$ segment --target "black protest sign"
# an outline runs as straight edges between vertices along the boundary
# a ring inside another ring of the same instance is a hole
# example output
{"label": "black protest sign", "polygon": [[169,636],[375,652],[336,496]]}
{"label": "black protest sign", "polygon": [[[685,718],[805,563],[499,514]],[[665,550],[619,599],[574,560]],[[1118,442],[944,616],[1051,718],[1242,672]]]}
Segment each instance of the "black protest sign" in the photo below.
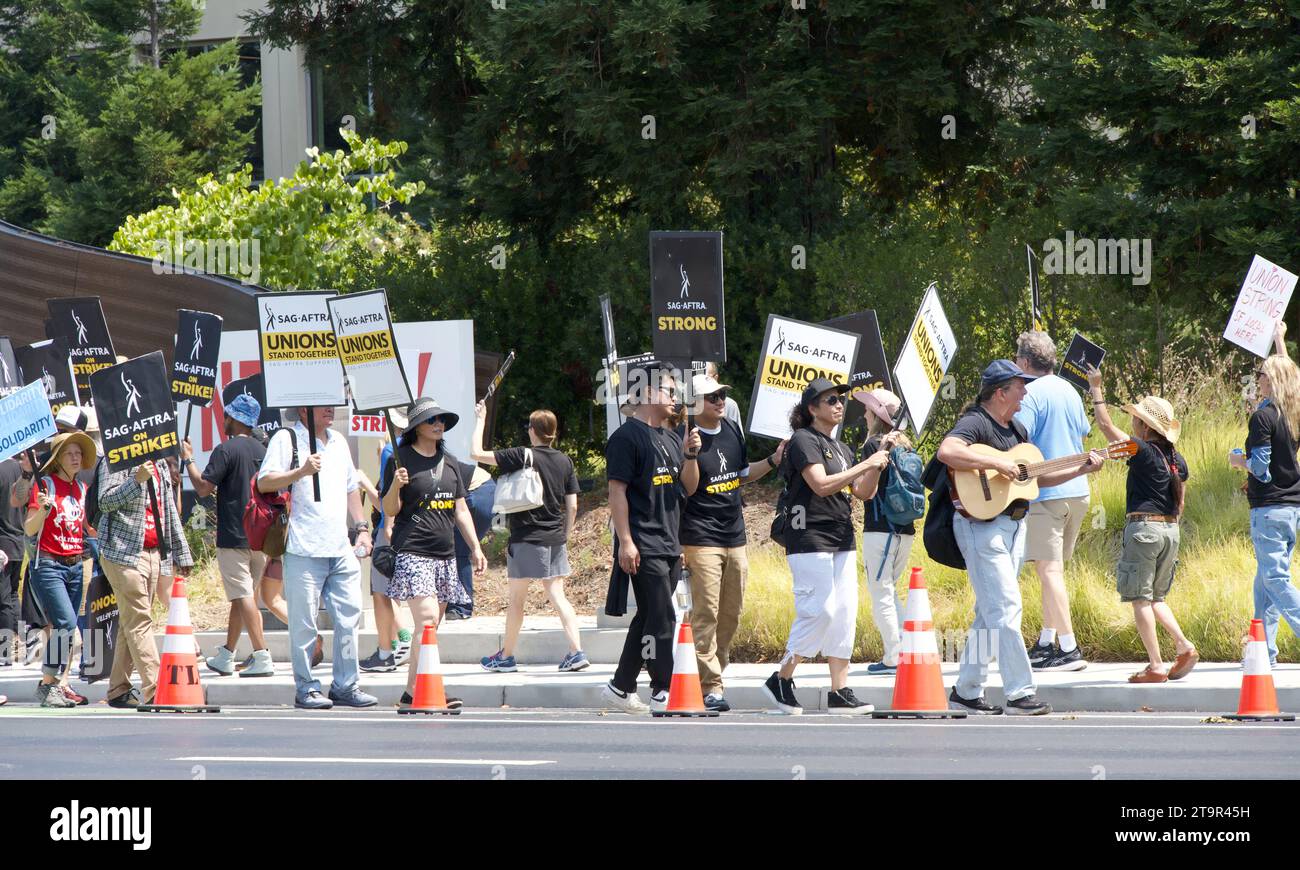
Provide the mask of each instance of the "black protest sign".
{"label": "black protest sign", "polygon": [[[852,388],[852,396],[879,388],[893,390],[889,364],[886,358],[875,310],[868,310],[824,321],[825,325],[860,336],[856,358],[849,381]],[[846,404],[844,423],[849,426],[855,425],[863,419],[865,407],[861,401],[851,401]]]}
{"label": "black protest sign", "polygon": [[62,339],[57,338],[14,349],[15,357],[25,385],[37,381],[42,383],[53,412],[57,414],[64,406],[78,404],[75,380],[66,343]]}
{"label": "black protest sign", "polygon": [[223,408],[233,402],[238,395],[247,394],[256,400],[261,411],[256,427],[269,434],[280,428],[280,415],[276,409],[268,408],[265,399],[265,385],[263,375],[258,373],[247,377],[232,381],[223,388],[221,398]]}
{"label": "black protest sign", "polygon": [[9,395],[24,386],[18,365],[13,344],[8,336],[0,336],[0,398]]}
{"label": "black protest sign", "polygon": [[1058,375],[1085,392],[1089,389],[1086,373],[1089,364],[1099,369],[1107,351],[1076,332],[1060,365]]}
{"label": "black protest sign", "polygon": [[55,331],[53,337],[61,337],[66,341],[82,403],[92,403],[88,377],[94,372],[115,364],[115,353],[99,297],[71,297],[46,300],[51,320],[49,328]]}
{"label": "black protest sign", "polygon": [[726,354],[723,279],[722,232],[650,232],[651,299],[653,350],[658,359],[683,363],[694,360],[725,362]]}
{"label": "black protest sign", "polygon": [[193,407],[206,408],[215,395],[223,319],[218,315],[187,309],[179,309],[170,386],[174,403],[187,402]]}
{"label": "black protest sign", "polygon": [[90,386],[103,438],[103,452],[110,472],[133,467],[143,462],[177,455],[179,440],[167,369],[162,351],[155,352],[94,372],[90,377]]}

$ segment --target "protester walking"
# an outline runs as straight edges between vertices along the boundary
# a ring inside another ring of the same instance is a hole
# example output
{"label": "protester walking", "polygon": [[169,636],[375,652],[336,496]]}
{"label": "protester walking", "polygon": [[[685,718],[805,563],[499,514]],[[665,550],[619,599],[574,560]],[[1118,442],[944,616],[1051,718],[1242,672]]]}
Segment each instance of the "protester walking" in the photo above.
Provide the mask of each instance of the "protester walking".
{"label": "protester walking", "polygon": [[[1042,627],[1037,643],[1028,651],[1031,665],[1035,670],[1078,671],[1088,667],[1073,632],[1063,568],[1070,561],[1089,506],[1089,485],[1086,477],[1078,477],[1057,486],[1040,486],[1038,497],[1031,503],[1026,521],[1025,560],[1032,562],[1041,587]],[[1057,367],[1056,345],[1044,331],[1030,331],[1019,335],[1016,364],[1033,377],[1016,417],[1046,461],[1083,453],[1083,440],[1092,429],[1076,386],[1053,373]]]}
{"label": "protester walking", "polygon": [[49,457],[40,469],[40,477],[32,488],[24,532],[36,541],[28,580],[44,613],[53,627],[46,645],[37,697],[42,707],[66,708],[76,706],[77,700],[66,693],[60,683],[71,659],[83,589],[83,547],[86,486],[76,478],[84,465],[95,465],[96,453],[93,441],[82,432],[59,434],[53,439]]}
{"label": "protester walking", "polygon": [[[171,479],[156,463],[147,461],[130,469],[109,472],[107,463],[98,463],[96,482],[99,510],[98,541],[101,567],[116,596],[119,612],[119,629],[107,699],[111,707],[134,707],[152,702],[157,686],[159,658],[153,633],[151,609],[165,560],[186,568],[193,563],[172,493]],[[134,670],[140,673],[141,685],[139,694],[131,687],[130,676]]]}
{"label": "protester walking", "polygon": [[472,460],[494,466],[504,474],[534,471],[541,484],[541,505],[532,509],[508,514],[509,537],[507,551],[508,598],[505,633],[502,649],[481,659],[481,666],[490,671],[513,672],[517,668],[514,654],[520,632],[530,583],[537,580],[558,614],[569,650],[559,665],[560,672],[579,671],[591,665],[582,649],[577,615],[564,593],[564,578],[571,574],[566,546],[576,521],[579,487],[573,459],[553,446],[558,435],[558,420],[550,410],[532,411],[526,430],[530,445],[486,452],[483,446],[487,409],[482,401],[476,405],[476,419],[472,445]]}
{"label": "protester walking", "polygon": [[[457,424],[459,416],[440,407],[434,399],[422,396],[408,411],[408,425],[383,475],[388,485],[383,495],[384,513],[392,519],[392,548],[396,555],[388,595],[394,602],[407,602],[414,624],[412,660],[418,664],[425,623],[440,624],[448,604],[468,600],[456,570],[453,528],[459,528],[468,537],[473,535],[473,525],[466,502],[466,491],[457,462],[445,451],[445,433]],[[486,558],[476,539],[471,537],[474,570],[481,574],[486,568]],[[411,704],[418,668],[408,666],[407,688],[401,703]]]}
{"label": "protester walking", "polygon": [[[873,621],[882,639],[882,660],[867,666],[868,675],[895,676],[902,642],[899,621],[902,604],[899,592],[901,580],[908,566],[915,530],[915,523],[896,525],[889,520],[884,509],[885,491],[890,481],[892,470],[887,461],[882,467],[872,462],[864,476],[864,494],[866,498],[861,546],[863,570],[872,607]],[[902,403],[898,396],[882,387],[858,396],[865,406],[868,437],[860,454],[864,461],[883,451],[887,456],[894,447],[912,448],[911,442],[902,430],[895,427]]]}
{"label": "protester walking", "polygon": [[[260,492],[291,491],[286,551],[283,558],[284,586],[289,616],[291,661],[295,680],[295,707],[307,709],[330,709],[335,703],[350,707],[370,707],[378,700],[359,688],[357,633],[361,612],[358,560],[371,551],[370,529],[364,520],[357,474],[345,437],[331,428],[336,411],[333,407],[314,408],[317,452],[309,453],[308,408],[289,408],[283,412],[285,427],[272,437],[257,478]],[[332,683],[327,697],[322,695],[320,682],[312,677],[310,659],[318,636],[316,616],[322,596],[333,623]],[[312,476],[319,480],[320,499],[314,499]],[[350,531],[356,533],[356,550],[350,541]]]}
{"label": "protester walking", "polygon": [[197,499],[204,499],[216,492],[217,503],[216,555],[226,597],[230,604],[226,643],[206,660],[207,668],[227,677],[236,671],[235,654],[241,630],[247,631],[252,648],[253,663],[239,671],[241,677],[268,677],[274,674],[272,659],[264,637],[261,614],[256,604],[254,589],[261,578],[267,561],[264,553],[251,549],[243,527],[243,516],[250,497],[250,484],[259,470],[267,448],[251,435],[261,413],[260,405],[254,397],[244,392],[224,408],[226,439],[214,447],[202,474],[193,460],[193,448],[188,438],[181,445],[181,465],[188,476]]}
{"label": "protester walking", "polygon": [[1246,492],[1250,510],[1250,530],[1257,561],[1254,589],[1254,618],[1264,621],[1267,648],[1271,663],[1275,666],[1278,653],[1276,637],[1280,620],[1285,619],[1296,634],[1300,635],[1300,592],[1291,580],[1291,565],[1300,518],[1300,463],[1297,459],[1297,434],[1300,430],[1300,369],[1285,353],[1285,325],[1280,322],[1275,341],[1278,351],[1264,360],[1256,370],[1258,396],[1261,401],[1249,420],[1245,450],[1229,454],[1230,465],[1248,472]]}
{"label": "protester walking", "polygon": [[762,690],[780,712],[798,716],[803,710],[795,694],[794,672],[801,660],[825,655],[832,680],[826,704],[831,712],[863,714],[872,712],[873,706],[858,699],[846,682],[855,640],[858,599],[856,546],[850,494],[864,500],[870,490],[865,479],[868,470],[876,474],[888,463],[888,454],[882,450],[854,465],[851,449],[834,434],[843,421],[848,386],[817,377],[804,389],[800,403],[791,410],[790,422],[791,434],[783,465],[788,491],[788,510],[784,538],[792,580],[795,614],[779,670],[769,676]]}
{"label": "protester walking", "polygon": [[[1033,675],[1021,632],[1022,602],[1018,578],[1024,560],[1025,540],[1023,520],[1028,511],[1028,502],[1016,499],[995,519],[982,521],[957,513],[953,519],[953,532],[975,595],[975,614],[957,678],[949,698],[950,707],[976,714],[1002,714],[1005,708],[988,704],[982,695],[987,678],[990,651],[997,656],[1007,715],[1043,715],[1051,712],[1051,706],[1036,698]],[[978,399],[967,407],[939,445],[937,460],[952,470],[980,470],[996,472],[1009,480],[1019,478],[1019,466],[1008,458],[973,450],[972,445],[985,445],[1003,452],[1029,440],[1026,430],[1016,417],[1033,377],[1009,360],[995,360],[984,369]],[[1093,452],[1077,466],[1039,476],[1038,485],[1051,487],[1101,468],[1103,457]]]}
{"label": "protester walking", "polygon": [[[1121,556],[1117,569],[1117,587],[1122,600],[1132,604],[1137,629],[1148,656],[1149,666],[1129,678],[1130,683],[1160,683],[1185,677],[1199,660],[1199,653],[1183,633],[1166,600],[1174,579],[1180,543],[1180,521],[1185,501],[1185,481],[1190,477],[1186,460],[1174,449],[1182,430],[1169,402],[1160,397],[1146,396],[1138,403],[1123,407],[1132,419],[1133,435],[1139,450],[1129,461],[1126,489],[1126,519]],[[1101,372],[1090,366],[1087,375],[1097,424],[1110,442],[1130,438],[1112,422],[1104,397]],[[1167,668],[1162,660],[1156,629],[1157,621],[1175,639],[1175,662]]]}

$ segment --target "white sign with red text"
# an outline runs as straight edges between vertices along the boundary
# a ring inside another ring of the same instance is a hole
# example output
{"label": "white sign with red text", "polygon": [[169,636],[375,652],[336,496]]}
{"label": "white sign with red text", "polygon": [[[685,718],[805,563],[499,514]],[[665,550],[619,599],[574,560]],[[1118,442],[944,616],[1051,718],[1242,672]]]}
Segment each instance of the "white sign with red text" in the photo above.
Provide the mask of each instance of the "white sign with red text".
{"label": "white sign with red text", "polygon": [[1269,357],[1277,324],[1283,317],[1297,283],[1298,276],[1255,254],[1242,287],[1223,337],[1261,357]]}

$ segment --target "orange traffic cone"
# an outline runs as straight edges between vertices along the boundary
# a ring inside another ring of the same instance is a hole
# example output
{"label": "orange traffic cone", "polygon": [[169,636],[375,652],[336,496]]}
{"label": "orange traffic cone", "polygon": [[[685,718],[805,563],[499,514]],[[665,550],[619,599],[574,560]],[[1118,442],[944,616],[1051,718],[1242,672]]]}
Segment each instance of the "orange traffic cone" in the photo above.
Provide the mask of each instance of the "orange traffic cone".
{"label": "orange traffic cone", "polygon": [[445,690],[440,668],[440,660],[435,625],[431,622],[425,622],[419,652],[414,694],[411,705],[397,709],[398,714],[430,714],[459,715],[460,710],[448,708]]}
{"label": "orange traffic cone", "polygon": [[667,707],[664,711],[652,711],[653,717],[718,717],[718,711],[707,709],[704,704],[692,628],[684,618],[679,625],[677,640],[674,648],[673,669]]}
{"label": "orange traffic cone", "polygon": [[173,581],[168,618],[166,626],[157,687],[153,704],[141,704],[136,709],[143,712],[220,712],[220,707],[207,704],[205,690],[201,687],[192,626],[190,619],[184,577],[176,576]]}
{"label": "orange traffic cone", "polygon": [[872,718],[966,718],[966,712],[949,710],[942,679],[941,660],[933,625],[927,585],[920,567],[912,567],[902,629],[902,645],[890,709],[873,711]]}
{"label": "orange traffic cone", "polygon": [[1241,721],[1295,721],[1294,714],[1284,714],[1279,711],[1274,683],[1269,662],[1264,625],[1262,619],[1252,619],[1243,664],[1243,677],[1237,714],[1226,714],[1224,718]]}

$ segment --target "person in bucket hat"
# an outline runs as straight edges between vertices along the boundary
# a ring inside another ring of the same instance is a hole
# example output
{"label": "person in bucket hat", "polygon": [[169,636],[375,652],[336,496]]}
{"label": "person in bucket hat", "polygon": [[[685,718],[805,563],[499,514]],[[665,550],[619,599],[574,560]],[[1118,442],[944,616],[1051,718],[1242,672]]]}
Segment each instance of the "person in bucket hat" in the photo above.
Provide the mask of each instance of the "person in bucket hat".
{"label": "person in bucket hat", "polygon": [[[1126,488],[1126,520],[1121,554],[1117,569],[1117,588],[1122,600],[1132,605],[1136,625],[1149,659],[1148,667],[1128,678],[1132,683],[1160,683],[1185,677],[1200,659],[1196,648],[1184,634],[1166,600],[1172,586],[1180,543],[1180,520],[1185,500],[1185,482],[1189,476],[1187,463],[1174,447],[1182,432],[1171,403],[1160,397],[1148,395],[1136,403],[1123,406],[1132,419],[1132,438],[1138,445],[1137,453],[1129,460]],[[1130,436],[1112,422],[1102,387],[1102,374],[1093,366],[1086,371],[1097,424],[1108,441],[1127,440]],[[1167,667],[1162,659],[1156,631],[1157,622],[1175,639],[1175,661]]]}
{"label": "person in bucket hat", "polygon": [[236,672],[235,652],[241,632],[246,630],[253,649],[250,663],[241,670],[241,677],[268,677],[274,674],[273,664],[263,632],[261,615],[256,600],[255,589],[264,574],[267,558],[264,553],[250,549],[242,521],[250,496],[249,485],[264,460],[266,448],[253,434],[261,414],[260,404],[251,394],[241,393],[223,408],[226,439],[214,448],[202,473],[193,459],[193,446],[187,437],[181,445],[181,471],[187,474],[197,498],[204,499],[216,492],[217,510],[217,562],[229,608],[226,642],[206,662],[208,669],[226,677]]}

